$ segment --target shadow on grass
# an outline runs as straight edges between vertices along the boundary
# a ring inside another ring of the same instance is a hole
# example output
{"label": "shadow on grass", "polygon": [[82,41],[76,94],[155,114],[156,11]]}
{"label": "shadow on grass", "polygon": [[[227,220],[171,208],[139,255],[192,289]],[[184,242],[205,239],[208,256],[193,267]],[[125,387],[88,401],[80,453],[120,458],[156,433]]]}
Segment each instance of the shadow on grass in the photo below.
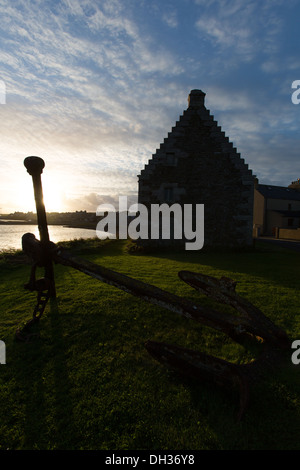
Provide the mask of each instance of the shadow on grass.
{"label": "shadow on grass", "polygon": [[51,304],[50,322],[51,326],[52,343],[56,346],[53,355],[55,359],[53,363],[54,395],[55,398],[54,411],[55,435],[56,449],[63,450],[63,449],[76,450],[76,444],[80,442],[80,437],[77,433],[77,429],[75,425],[73,413],[73,403],[71,390],[72,386],[69,377],[69,367],[67,363],[67,350],[62,332],[63,330],[63,321],[60,315],[56,299],[52,299]]}
{"label": "shadow on grass", "polygon": [[239,394],[238,389],[226,390],[211,383],[183,377],[175,373],[170,376],[170,380],[182,384],[190,391],[191,407],[194,411],[195,416],[202,416],[203,421],[212,432],[211,435],[215,437],[207,443],[209,450],[300,450],[300,445],[297,438],[297,430],[300,426],[299,403],[299,393],[300,377],[298,373],[295,381],[295,369],[287,363],[280,367],[265,371],[265,377],[251,385],[249,403],[241,420],[237,420],[239,405]]}
{"label": "shadow on grass", "polygon": [[218,250],[182,251],[160,250],[144,253],[132,254],[132,256],[154,258],[178,262],[188,266],[190,264],[199,266],[198,272],[201,272],[201,266],[208,266],[215,269],[223,271],[229,271],[232,278],[235,274],[246,274],[254,277],[263,278],[286,287],[299,286],[299,267],[300,253],[294,252],[288,249],[275,246],[262,242],[258,242],[255,248],[247,250],[234,250],[230,251],[222,250]]}
{"label": "shadow on grass", "polygon": [[[66,355],[66,350],[62,333],[62,321],[59,314],[56,299],[51,299],[50,304],[50,312],[39,321],[30,332],[38,334],[36,338],[29,342],[14,343],[14,351],[19,357],[12,361],[14,377],[17,383],[15,389],[19,395],[16,400],[22,403],[23,425],[23,434],[22,441],[16,445],[16,449],[29,450],[48,450],[73,448],[68,443],[80,442],[75,436],[76,430],[73,419],[73,407]],[[44,337],[43,330],[48,319],[50,320],[52,338]]]}
{"label": "shadow on grass", "polygon": [[47,417],[48,413],[46,399],[45,401],[46,387],[43,372],[43,366],[42,362],[43,352],[43,344],[38,338],[34,343],[25,345],[21,343],[14,347],[14,351],[19,357],[15,359],[12,357],[12,368],[9,379],[12,382],[11,376],[15,377],[12,386],[14,407],[11,406],[12,413],[18,424],[18,434],[20,434],[20,441],[18,441],[18,435],[12,437],[8,435],[7,448],[12,449],[33,450],[47,447]]}

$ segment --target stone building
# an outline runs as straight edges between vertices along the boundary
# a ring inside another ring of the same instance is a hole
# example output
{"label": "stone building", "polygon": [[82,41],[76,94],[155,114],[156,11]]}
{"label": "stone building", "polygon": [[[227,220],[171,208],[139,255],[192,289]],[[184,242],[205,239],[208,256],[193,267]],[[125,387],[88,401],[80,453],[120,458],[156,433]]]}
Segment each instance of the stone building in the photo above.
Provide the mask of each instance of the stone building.
{"label": "stone building", "polygon": [[299,179],[293,182],[287,187],[262,184],[256,183],[254,193],[254,227],[256,236],[274,236],[278,238],[300,239],[300,182]]}
{"label": "stone building", "polygon": [[[204,105],[205,93],[200,90],[191,90],[188,99],[188,107],[180,117],[176,124],[141,172],[139,176],[139,203],[148,207],[152,204],[159,204],[166,203],[170,205],[177,203],[181,205],[188,204],[204,204],[204,247],[239,247],[253,245],[253,204],[254,182],[255,178],[249,168],[209,111]],[[165,240],[161,242],[166,244]]]}

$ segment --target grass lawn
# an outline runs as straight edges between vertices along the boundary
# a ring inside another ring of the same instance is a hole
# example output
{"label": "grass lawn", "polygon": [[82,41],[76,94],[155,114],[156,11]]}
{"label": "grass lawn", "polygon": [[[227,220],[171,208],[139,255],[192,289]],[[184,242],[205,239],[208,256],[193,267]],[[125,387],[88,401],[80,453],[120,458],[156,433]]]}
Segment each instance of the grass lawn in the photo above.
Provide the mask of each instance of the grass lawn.
{"label": "grass lawn", "polygon": [[[20,253],[0,256],[1,315],[0,338],[6,345],[6,364],[0,366],[0,449],[152,450],[174,450],[299,449],[300,409],[300,367],[291,362],[292,349],[286,353],[282,367],[277,367],[252,389],[249,407],[242,421],[237,423],[238,396],[206,383],[199,383],[182,377],[158,363],[147,352],[143,344],[149,339],[171,343],[194,349],[237,363],[246,363],[252,358],[251,353],[216,331],[141,300],[67,267],[55,265],[57,301],[49,303],[37,327],[40,337],[31,343],[16,342],[15,337],[16,328],[31,318],[37,295],[24,290],[23,285],[29,279],[30,265],[23,260]],[[217,277],[226,276],[238,281],[237,292],[258,307],[275,323],[287,332],[291,340],[300,339],[299,294],[300,254],[258,242],[255,251],[239,253],[184,252],[180,253],[130,254],[126,251],[127,241],[108,241],[93,240],[66,244],[76,254],[94,262],[169,291],[221,310],[226,308],[209,300],[178,279],[179,270],[195,271]]]}

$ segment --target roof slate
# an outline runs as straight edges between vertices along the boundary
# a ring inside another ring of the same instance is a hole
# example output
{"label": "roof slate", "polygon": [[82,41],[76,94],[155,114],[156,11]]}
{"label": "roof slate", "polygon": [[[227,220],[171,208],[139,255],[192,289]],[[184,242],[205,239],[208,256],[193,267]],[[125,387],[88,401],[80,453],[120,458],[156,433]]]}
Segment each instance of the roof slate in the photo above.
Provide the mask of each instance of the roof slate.
{"label": "roof slate", "polygon": [[259,184],[256,189],[266,198],[271,199],[278,199],[291,200],[300,201],[300,191],[290,188],[278,186]]}

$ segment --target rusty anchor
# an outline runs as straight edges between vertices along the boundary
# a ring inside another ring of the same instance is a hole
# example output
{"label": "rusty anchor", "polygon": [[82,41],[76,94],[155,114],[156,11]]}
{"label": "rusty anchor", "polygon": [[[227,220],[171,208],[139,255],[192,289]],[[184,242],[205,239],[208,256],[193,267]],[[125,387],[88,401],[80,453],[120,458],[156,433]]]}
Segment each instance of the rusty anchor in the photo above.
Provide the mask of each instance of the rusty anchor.
{"label": "rusty anchor", "polygon": [[[45,163],[40,157],[28,157],[23,161],[28,173],[32,175],[36,205],[40,240],[30,233],[24,234],[22,238],[23,251],[32,259],[33,264],[29,281],[24,288],[38,292],[37,304],[34,309],[33,319],[28,322],[23,329],[17,329],[16,338],[26,342],[30,337],[29,329],[32,324],[39,321],[50,297],[55,298],[56,294],[54,278],[53,263],[68,266],[153,304],[214,329],[227,335],[233,340],[247,347],[247,344],[259,343],[263,344],[263,351],[257,359],[247,364],[237,364],[199,352],[174,345],[149,340],[144,345],[149,354],[158,361],[183,375],[200,380],[208,380],[223,388],[238,388],[240,398],[238,416],[240,421],[248,405],[251,384],[256,382],[265,370],[276,361],[283,351],[291,348],[287,334],[270,320],[256,307],[235,292],[236,282],[224,277],[218,279],[199,273],[184,271],[178,273],[180,279],[195,289],[217,302],[227,304],[237,311],[238,315],[226,313],[201,305],[151,285],[127,276],[73,255],[50,241],[49,236],[41,182],[41,175]],[[35,280],[35,271],[38,266],[45,269],[44,279]]]}

